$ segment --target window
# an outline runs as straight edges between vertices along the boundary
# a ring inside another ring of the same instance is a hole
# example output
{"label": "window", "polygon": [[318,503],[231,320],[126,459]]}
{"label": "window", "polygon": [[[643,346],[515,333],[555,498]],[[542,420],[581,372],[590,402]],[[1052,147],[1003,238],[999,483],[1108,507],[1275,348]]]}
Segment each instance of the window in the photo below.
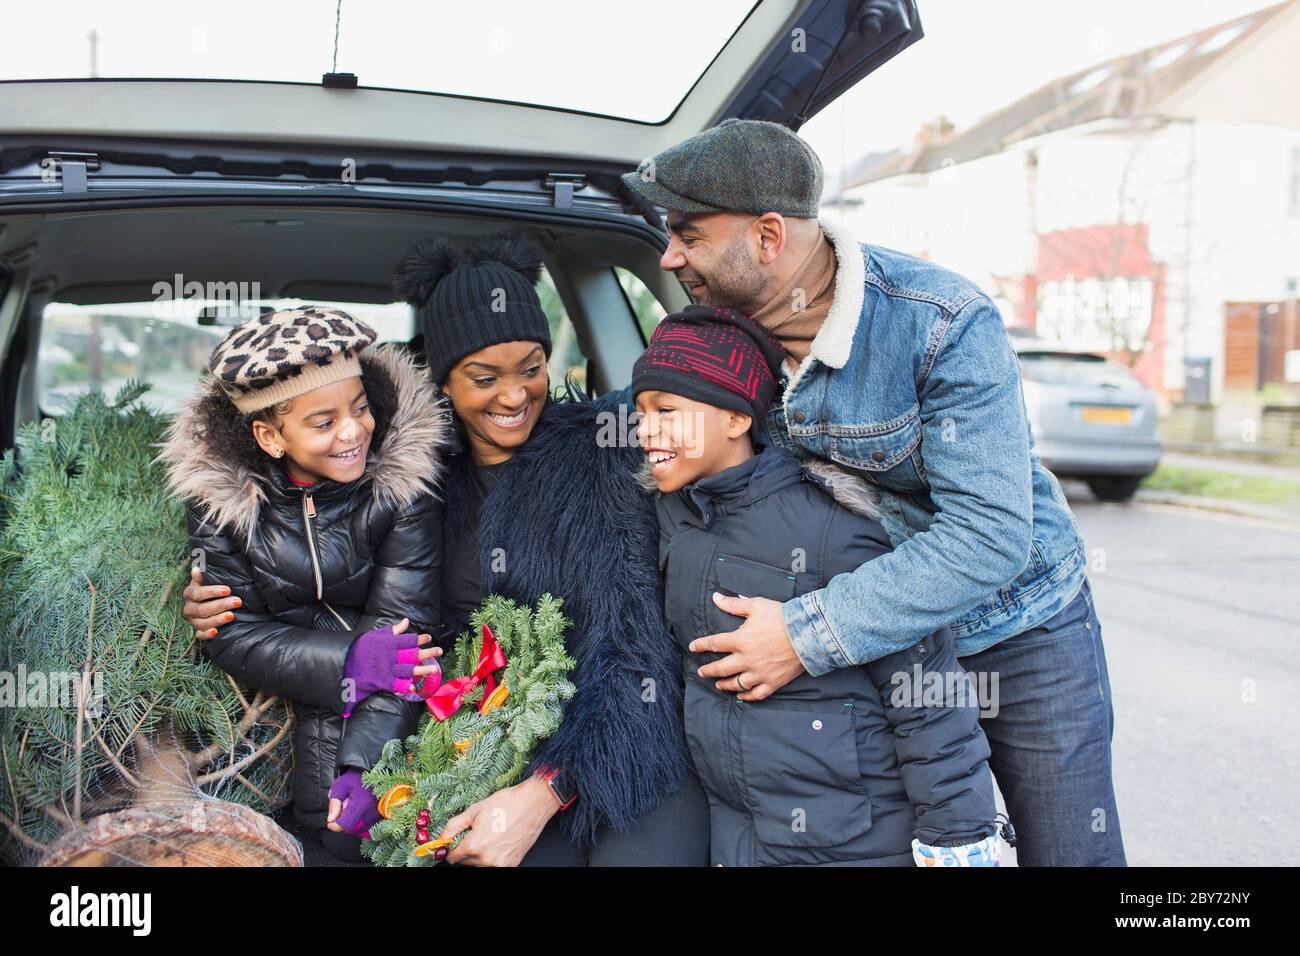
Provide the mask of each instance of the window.
{"label": "window", "polygon": [[[228,304],[198,298],[86,306],[52,302],[44,308],[37,372],[42,414],[60,414],[89,389],[99,389],[110,399],[128,379],[149,382],[152,387],[142,401],[163,412],[173,412],[194,392],[201,372],[206,369],[211,351],[242,317],[229,317]],[[409,342],[414,332],[413,311],[405,302],[382,305],[290,299],[244,301],[244,316],[254,308],[283,309],[312,304],[338,308],[371,325],[379,334],[377,341]],[[217,324],[200,325],[199,316],[204,309],[217,312]]]}
{"label": "window", "polygon": [[1138,381],[1129,369],[1114,361],[1103,357],[1083,354],[1036,352],[1023,352],[1018,355],[1025,380],[1053,385],[1108,386],[1123,388],[1136,386]]}
{"label": "window", "polygon": [[567,375],[571,375],[575,383],[582,391],[587,392],[587,359],[580,349],[575,328],[560,297],[549,271],[543,267],[541,277],[536,287],[543,310],[549,318],[552,350],[548,366],[548,376],[552,392],[563,386]]}
{"label": "window", "polygon": [[1294,218],[1300,217],[1300,146],[1296,146],[1292,149],[1289,189],[1289,215]]}
{"label": "window", "polygon": [[647,344],[654,329],[666,314],[665,310],[651,291],[634,273],[616,266],[614,270],[630,306],[635,314],[643,339]]}
{"label": "window", "polygon": [[[355,73],[361,86],[478,97],[615,116],[655,124],[668,118],[747,17],[755,0],[667,0],[620,15],[604,0],[570,0],[562,5],[506,0],[457,4],[380,0],[344,3],[340,12],[330,0],[228,0],[218,5],[139,0],[107,6],[92,0],[64,0],[55,16],[6,17],[6,31],[0,31],[0,79],[120,78],[129,77],[215,79],[318,83],[327,70]],[[660,51],[671,51],[671,61],[651,70]]]}

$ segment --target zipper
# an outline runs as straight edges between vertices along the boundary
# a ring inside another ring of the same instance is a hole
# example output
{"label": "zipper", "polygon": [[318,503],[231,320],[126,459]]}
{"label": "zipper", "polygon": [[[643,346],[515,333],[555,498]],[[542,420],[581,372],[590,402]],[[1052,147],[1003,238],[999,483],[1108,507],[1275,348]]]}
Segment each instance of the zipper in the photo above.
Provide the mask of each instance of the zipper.
{"label": "zipper", "polygon": [[[323,583],[313,530],[313,522],[317,515],[312,495],[304,490],[302,497],[303,518],[309,553],[312,564],[318,602],[323,605],[345,630],[349,630],[346,623],[330,604],[323,599]],[[348,717],[341,715],[340,734],[335,753],[336,770],[338,756],[342,751]],[[330,775],[331,784],[334,776],[333,769]]]}
{"label": "zipper", "polygon": [[315,582],[317,599],[333,616],[338,623],[347,631],[348,625],[329,603],[323,599],[323,582],[312,524],[317,515],[312,495],[308,492],[304,492],[302,496],[304,523],[310,557],[312,564]]}

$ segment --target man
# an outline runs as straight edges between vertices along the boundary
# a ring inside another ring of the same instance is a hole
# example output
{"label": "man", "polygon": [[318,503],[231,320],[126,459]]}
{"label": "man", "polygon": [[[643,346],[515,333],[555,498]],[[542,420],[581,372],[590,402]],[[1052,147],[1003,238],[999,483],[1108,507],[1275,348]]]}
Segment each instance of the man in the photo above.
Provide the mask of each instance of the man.
{"label": "man", "polygon": [[858,244],[844,227],[817,220],[823,178],[820,162],[807,144],[782,125],[731,119],[663,152],[623,178],[630,188],[668,211],[669,244],[661,260],[700,304],[729,307],[753,317],[781,340],[792,357],[782,369],[782,392],[768,416],[766,438],[803,458],[820,457],[872,481],[894,550],[817,590],[786,601],[713,595],[721,609],[746,620],[735,632],[699,637],[690,649],[729,653],[699,672],[746,701],[760,701],[804,671],[816,675],[878,659],[951,625],[964,667],[997,693],[983,717],[994,771],[1020,839],[1018,861],[1023,865],[1125,865],[1111,776],[1112,704],[1100,629],[1087,580],[1082,539],[1058,484],[1035,454],[1014,353],[996,306],[971,282],[934,264],[890,250]]}

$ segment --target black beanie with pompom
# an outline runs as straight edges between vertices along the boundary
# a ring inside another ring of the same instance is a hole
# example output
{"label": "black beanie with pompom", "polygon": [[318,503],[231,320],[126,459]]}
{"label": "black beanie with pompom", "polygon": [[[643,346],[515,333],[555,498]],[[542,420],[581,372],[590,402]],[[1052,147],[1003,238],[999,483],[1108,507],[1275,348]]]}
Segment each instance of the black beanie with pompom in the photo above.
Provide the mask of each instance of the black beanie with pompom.
{"label": "black beanie with pompom", "polygon": [[447,237],[437,236],[419,240],[403,258],[393,282],[398,295],[415,307],[423,336],[428,367],[434,384],[442,385],[451,369],[467,355],[487,347],[509,341],[539,341],[548,359],[551,352],[550,325],[534,287],[541,273],[541,252],[534,243],[519,233],[509,232],[478,239],[462,254]]}

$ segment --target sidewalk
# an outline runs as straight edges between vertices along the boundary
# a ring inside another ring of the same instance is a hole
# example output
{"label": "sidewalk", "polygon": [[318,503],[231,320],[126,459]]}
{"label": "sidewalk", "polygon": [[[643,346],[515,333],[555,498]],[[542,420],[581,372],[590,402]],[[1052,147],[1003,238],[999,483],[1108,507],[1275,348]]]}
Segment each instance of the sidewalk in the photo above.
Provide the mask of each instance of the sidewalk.
{"label": "sidewalk", "polygon": [[[1168,450],[1161,456],[1161,469],[1177,469],[1206,476],[1205,484],[1221,490],[1227,484],[1227,492],[1216,495],[1197,494],[1194,490],[1161,487],[1141,487],[1134,499],[1142,503],[1173,505],[1231,514],[1277,523],[1300,527],[1300,465],[1275,464],[1222,455],[1197,454]],[[1240,478],[1243,482],[1257,486],[1268,483],[1280,483],[1294,486],[1295,495],[1286,498],[1284,486],[1280,500],[1258,500],[1259,496],[1244,492],[1240,495],[1234,494],[1232,478]],[[1226,480],[1216,480],[1210,476],[1223,476]],[[1192,486],[1203,484],[1195,481]]]}
{"label": "sidewalk", "polygon": [[1139,489],[1133,501],[1144,504],[1169,505],[1245,517],[1280,525],[1290,526],[1300,531],[1300,509],[1279,507],[1231,499],[1203,497],[1162,490]]}
{"label": "sidewalk", "polygon": [[1250,461],[1237,457],[1228,457],[1221,455],[1193,453],[1178,451],[1164,451],[1160,463],[1180,467],[1205,469],[1244,475],[1267,477],[1300,482],[1300,464],[1292,465]]}

